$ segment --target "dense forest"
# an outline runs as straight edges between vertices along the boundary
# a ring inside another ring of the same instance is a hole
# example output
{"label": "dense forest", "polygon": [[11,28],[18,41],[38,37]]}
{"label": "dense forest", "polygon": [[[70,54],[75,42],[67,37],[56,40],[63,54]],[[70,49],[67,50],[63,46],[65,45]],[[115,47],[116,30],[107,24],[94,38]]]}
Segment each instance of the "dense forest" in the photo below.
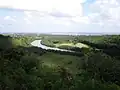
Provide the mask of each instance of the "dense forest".
{"label": "dense forest", "polygon": [[[115,35],[93,36],[69,36],[65,35],[63,36],[47,35],[31,36],[33,35],[27,36],[19,36],[15,37],[8,35],[0,35],[0,86],[0,90],[120,90],[120,37],[119,35]],[[45,50],[41,48],[31,46],[30,42],[39,39],[43,40],[42,44],[53,47],[58,47],[73,50],[76,52],[74,53],[70,52],[66,52],[51,50]]]}

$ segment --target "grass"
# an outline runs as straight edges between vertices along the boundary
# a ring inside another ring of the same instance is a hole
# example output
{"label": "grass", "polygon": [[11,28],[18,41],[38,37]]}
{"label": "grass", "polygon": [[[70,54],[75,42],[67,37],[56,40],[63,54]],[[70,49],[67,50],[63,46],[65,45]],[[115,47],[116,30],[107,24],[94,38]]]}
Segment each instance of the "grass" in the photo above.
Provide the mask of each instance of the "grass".
{"label": "grass", "polygon": [[[89,48],[89,46],[80,42],[77,42],[76,44],[73,42],[75,38],[75,36],[66,36],[62,35],[64,36],[61,36],[57,35],[59,36],[53,35],[46,35],[46,37],[45,35],[43,39],[42,37],[42,44],[52,47],[56,47],[61,48],[61,47],[65,49],[65,47],[74,48],[74,47],[81,48]],[[82,40],[85,38],[82,38],[86,36],[80,36],[80,39]],[[86,37],[87,40],[89,40],[89,37]]]}
{"label": "grass", "polygon": [[57,68],[58,66],[63,67],[69,70],[70,72],[75,74],[76,73],[79,71],[79,67],[77,67],[82,65],[80,65],[81,63],[80,64],[81,60],[80,58],[76,56],[64,55],[57,54],[48,52],[48,53],[45,54],[40,57],[40,60],[44,63],[42,64],[51,68]]}
{"label": "grass", "polygon": [[81,48],[85,47],[83,48],[89,48],[89,46],[85,44],[81,43],[78,43],[74,45],[77,47]]}
{"label": "grass", "polygon": [[73,44],[75,43],[63,43],[59,44],[53,44],[57,47],[66,46],[74,47],[83,48],[89,48],[89,46],[85,44],[81,43]]}

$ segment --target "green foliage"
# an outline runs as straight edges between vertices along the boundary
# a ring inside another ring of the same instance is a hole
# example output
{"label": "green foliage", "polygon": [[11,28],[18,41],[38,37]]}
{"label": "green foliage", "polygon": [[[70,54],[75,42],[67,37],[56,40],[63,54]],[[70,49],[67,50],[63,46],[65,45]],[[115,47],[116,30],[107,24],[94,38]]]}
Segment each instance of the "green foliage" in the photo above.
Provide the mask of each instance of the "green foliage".
{"label": "green foliage", "polygon": [[12,41],[11,43],[12,38],[8,36],[6,36],[0,35],[0,49],[7,49],[12,47]]}
{"label": "green foliage", "polygon": [[12,42],[14,47],[19,46],[30,47],[32,45],[30,43],[35,40],[35,37],[25,36],[27,37],[14,37],[12,38]]}
{"label": "green foliage", "polygon": [[108,38],[105,38],[104,43],[113,44],[120,45],[120,35],[110,35],[112,36],[108,36]]}
{"label": "green foliage", "polygon": [[120,63],[119,61],[114,59],[109,56],[102,53],[98,53],[100,52],[96,53],[90,53],[86,55],[85,60],[83,64],[83,68],[87,70],[89,73],[90,71],[91,76],[92,76],[91,78],[99,79],[103,81],[110,82],[112,82],[118,84],[119,81],[120,83],[120,77],[119,79],[120,75],[120,72],[119,74],[120,69],[118,68],[120,64]]}
{"label": "green foliage", "polygon": [[[30,42],[31,42],[36,38],[34,37],[29,36],[19,37],[10,37],[2,36],[1,34],[0,39],[2,43],[0,43],[1,48],[0,49],[0,89],[3,90],[120,90],[120,61],[113,56],[113,57],[110,56],[105,54],[103,50],[96,50],[96,48],[93,49],[92,47],[88,49],[86,48],[78,49],[77,47],[75,51],[79,50],[81,52],[85,54],[80,56],[80,54],[76,55],[78,53],[75,53],[73,57],[73,55],[67,52],[44,50],[40,48],[34,47],[30,47]],[[51,37],[50,41],[53,43],[70,42],[74,43],[82,41],[80,40],[82,39],[87,40],[95,45],[99,44],[101,48],[101,41],[107,37],[95,36],[94,37],[88,36],[90,37],[83,36],[79,37],[79,35],[77,38],[72,36],[48,36],[47,38]],[[119,36],[113,36],[113,40],[110,36],[111,39],[109,44],[113,44],[119,45]],[[42,39],[46,39],[46,37],[42,35]],[[51,39],[55,39],[52,42]],[[95,40],[101,40],[100,42]],[[70,55],[66,55],[66,53],[68,54]],[[110,48],[107,49],[111,50]],[[109,41],[104,41],[107,42]]]}

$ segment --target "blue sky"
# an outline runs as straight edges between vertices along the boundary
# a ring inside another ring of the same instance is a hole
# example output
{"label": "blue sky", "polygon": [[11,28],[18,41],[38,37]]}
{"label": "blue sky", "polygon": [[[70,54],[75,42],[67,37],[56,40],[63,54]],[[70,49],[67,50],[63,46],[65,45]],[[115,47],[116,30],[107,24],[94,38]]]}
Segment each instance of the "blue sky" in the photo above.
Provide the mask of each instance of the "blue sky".
{"label": "blue sky", "polygon": [[94,33],[101,32],[106,32],[110,33],[111,32],[115,32],[120,33],[120,0],[5,0],[1,0],[0,7],[0,31],[1,33],[6,32],[50,32],[96,32]]}

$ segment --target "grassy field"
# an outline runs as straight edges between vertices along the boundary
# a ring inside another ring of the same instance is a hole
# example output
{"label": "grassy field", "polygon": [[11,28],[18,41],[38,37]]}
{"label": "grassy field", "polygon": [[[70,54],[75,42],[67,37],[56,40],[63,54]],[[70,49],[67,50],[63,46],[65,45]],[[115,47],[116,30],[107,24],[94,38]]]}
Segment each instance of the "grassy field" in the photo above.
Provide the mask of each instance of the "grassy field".
{"label": "grassy field", "polygon": [[56,68],[60,66],[60,67],[64,67],[65,68],[72,73],[75,74],[78,72],[81,65],[80,66],[81,62],[80,64],[81,60],[79,57],[75,56],[67,55],[63,55],[52,53],[48,53],[44,54],[44,55],[40,57],[40,60],[44,63],[42,64],[51,68]]}
{"label": "grassy field", "polygon": [[80,35],[82,36],[78,36],[64,35],[44,35],[40,36],[42,37],[43,44],[51,46],[56,46],[53,44],[57,44],[68,43],[80,43],[81,40],[83,40],[92,42],[97,43],[101,42],[108,36],[86,36],[82,35],[84,36]]}
{"label": "grassy field", "polygon": [[77,44],[71,43],[63,43],[59,44],[55,44],[54,43],[55,47],[60,47],[65,46],[68,47],[66,46],[70,47],[74,47],[83,48],[89,48],[89,46],[85,44],[81,43],[75,43]]}

